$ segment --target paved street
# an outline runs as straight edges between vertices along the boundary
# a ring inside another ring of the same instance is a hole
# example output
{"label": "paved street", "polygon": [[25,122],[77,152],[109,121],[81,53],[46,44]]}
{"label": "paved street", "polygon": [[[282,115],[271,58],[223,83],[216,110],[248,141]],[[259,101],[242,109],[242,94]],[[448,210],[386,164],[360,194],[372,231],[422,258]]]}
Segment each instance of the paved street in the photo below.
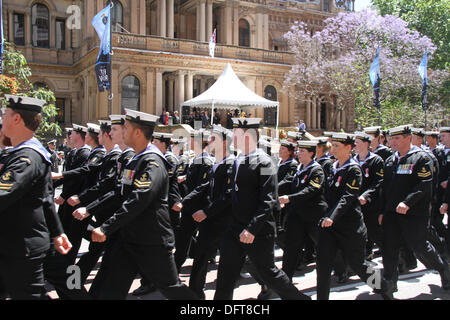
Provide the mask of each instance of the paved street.
{"label": "paved street", "polygon": [[[428,271],[422,264],[418,263],[418,267],[406,274],[401,275],[398,284],[398,291],[394,295],[395,299],[418,300],[450,300],[450,293],[441,289],[441,282],[439,274],[434,271]],[[381,300],[380,296],[372,293],[371,288],[361,282],[357,276],[352,276],[348,283],[342,284],[335,283],[335,278],[332,279],[332,291],[330,295],[330,300]],[[316,298],[316,275],[315,264],[313,263],[302,270],[296,272],[293,281],[298,289],[311,296],[314,301]],[[251,278],[240,278],[234,293],[234,300],[244,300],[255,299],[260,291],[260,286]],[[214,296],[217,271],[217,264],[209,264],[205,294],[207,300],[212,300]],[[165,298],[158,292],[151,293],[137,298],[130,293],[141,285],[138,278],[133,283],[127,299],[132,300],[159,300]],[[192,259],[188,259],[182,268],[180,275],[181,280],[188,285],[189,275],[192,264]],[[276,249],[275,253],[276,261],[276,265],[281,269],[282,249]],[[89,288],[92,281],[97,271],[97,267],[89,277],[85,288]],[[88,246],[88,242],[83,240],[79,255],[87,251]],[[377,257],[372,261],[376,263],[375,269],[382,268],[381,258]],[[57,298],[56,291],[50,291],[51,298]],[[50,284],[47,289],[52,290]],[[215,262],[219,261],[218,255]]]}

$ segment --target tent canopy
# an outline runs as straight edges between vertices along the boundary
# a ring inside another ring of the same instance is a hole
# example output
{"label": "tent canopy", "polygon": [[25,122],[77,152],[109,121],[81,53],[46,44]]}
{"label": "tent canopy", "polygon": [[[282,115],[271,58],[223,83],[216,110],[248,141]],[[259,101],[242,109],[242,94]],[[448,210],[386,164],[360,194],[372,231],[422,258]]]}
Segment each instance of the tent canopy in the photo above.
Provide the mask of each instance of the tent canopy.
{"label": "tent canopy", "polygon": [[245,86],[236,75],[229,62],[222,74],[214,84],[206,91],[198,96],[183,103],[182,106],[199,107],[209,107],[226,109],[239,108],[256,108],[260,107],[264,108],[273,107],[279,107],[279,102],[266,99],[258,95]]}

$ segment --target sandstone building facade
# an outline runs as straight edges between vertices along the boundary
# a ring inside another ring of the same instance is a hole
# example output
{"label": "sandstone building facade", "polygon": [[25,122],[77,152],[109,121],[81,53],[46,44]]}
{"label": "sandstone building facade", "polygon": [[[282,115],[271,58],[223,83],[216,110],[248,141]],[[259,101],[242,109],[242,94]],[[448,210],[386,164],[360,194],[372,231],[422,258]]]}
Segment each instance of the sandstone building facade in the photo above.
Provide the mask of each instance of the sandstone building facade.
{"label": "sandstone building facade", "polygon": [[[32,82],[37,86],[45,85],[55,92],[59,113],[58,120],[62,126],[69,126],[73,123],[83,124],[105,118],[111,113],[121,113],[124,107],[130,108],[158,115],[164,110],[180,110],[181,103],[203,92],[213,84],[229,62],[244,84],[258,94],[280,102],[280,126],[295,126],[298,120],[304,119],[309,131],[316,132],[339,129],[354,130],[352,109],[338,114],[335,121],[331,121],[333,109],[331,105],[319,102],[318,97],[309,97],[301,101],[295,99],[292,93],[295,88],[291,88],[287,91],[282,90],[284,77],[293,62],[293,55],[289,53],[283,35],[296,20],[306,21],[312,33],[323,28],[323,20],[344,10],[354,10],[354,1],[314,0],[293,1],[269,0],[226,1],[222,0],[113,0],[112,67],[112,101],[108,100],[108,93],[98,93],[94,68],[98,52],[99,41],[91,22],[94,15],[106,6],[111,0],[3,0],[4,35],[7,41],[15,44],[17,49],[23,52],[33,72]],[[275,110],[252,110],[252,115],[264,118],[265,125],[275,125]],[[217,32],[217,42],[214,59],[209,56],[208,41],[215,28]]]}

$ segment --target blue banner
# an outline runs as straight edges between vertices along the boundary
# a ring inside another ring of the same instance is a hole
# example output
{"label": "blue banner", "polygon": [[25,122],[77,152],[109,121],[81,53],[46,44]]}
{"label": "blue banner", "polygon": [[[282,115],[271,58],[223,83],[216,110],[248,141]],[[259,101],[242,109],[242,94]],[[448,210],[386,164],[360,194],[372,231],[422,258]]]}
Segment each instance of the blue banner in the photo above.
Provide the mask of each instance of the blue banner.
{"label": "blue banner", "polygon": [[111,91],[111,21],[111,5],[109,5],[98,13],[92,20],[92,24],[96,31],[100,39],[100,47],[95,69],[99,91],[103,92],[105,89]]}
{"label": "blue banner", "polygon": [[380,61],[379,56],[380,48],[378,48],[377,51],[376,56],[373,61],[370,68],[369,75],[374,91],[374,105],[379,111],[380,107],[380,103],[379,99],[380,89],[381,80],[380,71]]}
{"label": "blue banner", "polygon": [[422,79],[422,104],[423,110],[427,110],[428,107],[427,102],[427,85],[428,83],[427,70],[428,52],[426,52],[424,57],[421,62],[418,68],[418,71]]}

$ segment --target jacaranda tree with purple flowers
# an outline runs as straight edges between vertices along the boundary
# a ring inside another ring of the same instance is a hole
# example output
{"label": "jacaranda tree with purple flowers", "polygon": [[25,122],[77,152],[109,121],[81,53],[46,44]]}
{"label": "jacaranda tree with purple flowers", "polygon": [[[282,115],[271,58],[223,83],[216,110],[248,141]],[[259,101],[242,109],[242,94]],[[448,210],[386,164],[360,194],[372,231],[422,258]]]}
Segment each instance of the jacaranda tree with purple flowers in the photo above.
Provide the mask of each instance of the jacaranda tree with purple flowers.
{"label": "jacaranda tree with purple flowers", "polygon": [[[380,16],[375,10],[368,9],[358,12],[345,12],[325,20],[325,28],[311,36],[307,25],[300,21],[295,23],[285,37],[294,56],[295,62],[285,79],[285,88],[295,86],[297,98],[305,101],[305,96],[316,96],[333,106],[331,123],[335,123],[337,111],[355,107],[355,122],[358,127],[376,125],[378,121],[378,112],[373,106],[373,92],[368,73],[378,47],[380,48],[381,85],[380,99],[382,115],[381,122],[384,127],[407,123],[423,126],[423,113],[421,107],[421,80],[417,68],[427,49],[430,57],[437,48],[429,38],[421,35],[416,31],[408,29],[406,22],[393,15]],[[449,107],[448,96],[443,95],[443,84],[449,77],[449,72],[442,70],[428,70],[429,82],[428,93],[429,119],[445,119],[448,115]],[[336,129],[329,125],[330,129]]]}

